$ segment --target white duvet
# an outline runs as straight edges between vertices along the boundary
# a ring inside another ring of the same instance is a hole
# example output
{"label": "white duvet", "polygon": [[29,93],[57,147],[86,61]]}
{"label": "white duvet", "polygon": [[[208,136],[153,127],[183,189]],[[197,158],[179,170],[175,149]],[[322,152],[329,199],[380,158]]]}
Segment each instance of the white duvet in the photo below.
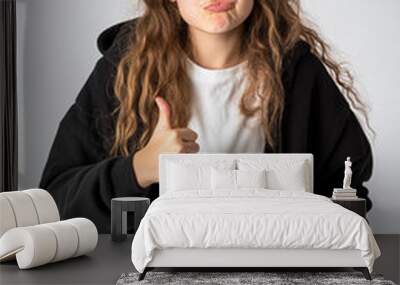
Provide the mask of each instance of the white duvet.
{"label": "white duvet", "polygon": [[132,261],[136,269],[141,273],[152,258],[155,249],[176,248],[275,248],[328,249],[359,249],[371,273],[374,261],[379,256],[380,252],[367,221],[360,216],[334,203],[329,198],[305,192],[252,189],[232,192],[220,192],[217,197],[203,192],[200,196],[197,191],[172,192],[165,194],[153,202],[142,220],[133,240],[132,247]]}

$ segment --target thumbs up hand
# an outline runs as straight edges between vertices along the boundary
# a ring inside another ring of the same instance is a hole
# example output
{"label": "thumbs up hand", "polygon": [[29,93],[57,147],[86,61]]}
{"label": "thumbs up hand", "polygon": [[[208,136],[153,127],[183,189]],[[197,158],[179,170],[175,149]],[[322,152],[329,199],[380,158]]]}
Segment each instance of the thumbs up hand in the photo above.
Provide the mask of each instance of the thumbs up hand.
{"label": "thumbs up hand", "polygon": [[153,183],[158,182],[159,178],[158,167],[158,158],[160,153],[195,153],[199,151],[199,145],[195,142],[198,136],[194,131],[188,128],[172,128],[170,121],[170,109],[168,104],[162,97],[156,97],[155,100],[159,110],[159,116],[158,121],[151,138],[146,146],[140,150],[136,152],[133,158],[133,167],[136,174],[137,180],[142,187],[146,187]]}
{"label": "thumbs up hand", "polygon": [[156,127],[156,131],[157,129],[171,129],[170,118],[170,109],[168,104],[164,99],[160,97],[156,97],[155,99],[157,106],[159,110],[159,117],[158,122]]}

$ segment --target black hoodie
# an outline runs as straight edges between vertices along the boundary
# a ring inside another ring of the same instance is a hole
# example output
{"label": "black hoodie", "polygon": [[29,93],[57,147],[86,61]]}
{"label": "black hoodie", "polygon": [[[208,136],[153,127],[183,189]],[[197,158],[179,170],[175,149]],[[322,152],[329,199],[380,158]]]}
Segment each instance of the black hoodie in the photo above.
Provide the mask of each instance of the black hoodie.
{"label": "black hoodie", "polygon": [[[61,121],[42,176],[40,187],[49,191],[55,199],[63,219],[75,217],[85,217],[91,219],[98,228],[99,232],[110,232],[110,201],[112,197],[127,196],[145,196],[153,200],[158,196],[158,182],[144,189],[138,184],[132,164],[133,152],[127,157],[120,156],[110,157],[109,153],[112,142],[113,128],[117,117],[111,114],[117,105],[113,92],[113,83],[118,62],[126,47],[127,37],[135,26],[135,19],[112,26],[102,32],[98,38],[98,47],[102,55],[76,99]],[[367,198],[367,210],[371,208],[371,202],[367,197],[368,191],[362,184],[371,177],[372,167],[372,157],[370,145],[358,121],[340,91],[319,59],[311,53],[309,45],[300,41],[284,59],[284,71],[282,75],[285,91],[285,108],[282,121],[280,148],[281,153],[312,153],[314,157],[314,193],[330,196],[334,187],[341,187],[343,179],[344,162],[347,156],[351,156],[353,163],[353,173],[352,186],[357,189],[358,196]],[[131,139],[131,143],[135,144],[141,128]],[[271,151],[266,148],[265,152]]]}

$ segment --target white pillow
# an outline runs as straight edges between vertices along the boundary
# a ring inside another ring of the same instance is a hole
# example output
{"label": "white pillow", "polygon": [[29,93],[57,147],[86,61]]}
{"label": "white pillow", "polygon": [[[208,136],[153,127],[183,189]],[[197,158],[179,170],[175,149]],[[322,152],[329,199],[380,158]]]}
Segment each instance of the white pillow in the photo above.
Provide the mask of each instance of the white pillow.
{"label": "white pillow", "polygon": [[235,161],[220,160],[209,162],[205,161],[194,163],[190,161],[174,161],[176,162],[169,161],[166,166],[167,168],[166,187],[167,191],[174,191],[197,190],[211,190],[211,168],[220,169],[234,169],[235,165]]}
{"label": "white pillow", "polygon": [[267,188],[267,172],[264,168],[260,170],[236,170],[236,174],[237,188]]}
{"label": "white pillow", "polygon": [[218,169],[212,168],[211,173],[211,188],[214,190],[222,189],[229,190],[235,190],[236,188],[236,170],[222,169]]}
{"label": "white pillow", "polygon": [[267,186],[266,188],[274,190],[306,191],[311,188],[309,178],[309,169],[305,160],[295,160],[249,159],[237,159],[238,170],[259,170],[266,169],[267,177]]}
{"label": "white pillow", "polygon": [[284,170],[274,169],[267,171],[268,188],[275,190],[284,190],[299,191],[306,192],[307,187],[307,183],[306,178],[304,171],[304,165],[297,164],[296,167],[290,168]]}
{"label": "white pillow", "polygon": [[211,186],[213,190],[239,190],[242,188],[266,188],[267,186],[266,173],[265,169],[261,170],[249,170],[251,171],[243,170],[232,170],[218,169],[212,168],[211,175],[212,186]]}

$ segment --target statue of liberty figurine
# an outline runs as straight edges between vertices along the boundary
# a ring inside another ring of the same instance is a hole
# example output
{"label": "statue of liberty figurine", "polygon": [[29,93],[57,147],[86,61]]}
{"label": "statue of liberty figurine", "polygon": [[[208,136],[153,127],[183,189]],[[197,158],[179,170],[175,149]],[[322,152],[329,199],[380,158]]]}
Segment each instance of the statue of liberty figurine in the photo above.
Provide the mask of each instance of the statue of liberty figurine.
{"label": "statue of liberty figurine", "polygon": [[351,186],[352,172],[352,168],[351,170],[352,163],[349,156],[348,158],[347,156],[347,160],[343,163],[345,163],[345,170],[344,174],[345,174],[343,182],[343,189],[352,189]]}

